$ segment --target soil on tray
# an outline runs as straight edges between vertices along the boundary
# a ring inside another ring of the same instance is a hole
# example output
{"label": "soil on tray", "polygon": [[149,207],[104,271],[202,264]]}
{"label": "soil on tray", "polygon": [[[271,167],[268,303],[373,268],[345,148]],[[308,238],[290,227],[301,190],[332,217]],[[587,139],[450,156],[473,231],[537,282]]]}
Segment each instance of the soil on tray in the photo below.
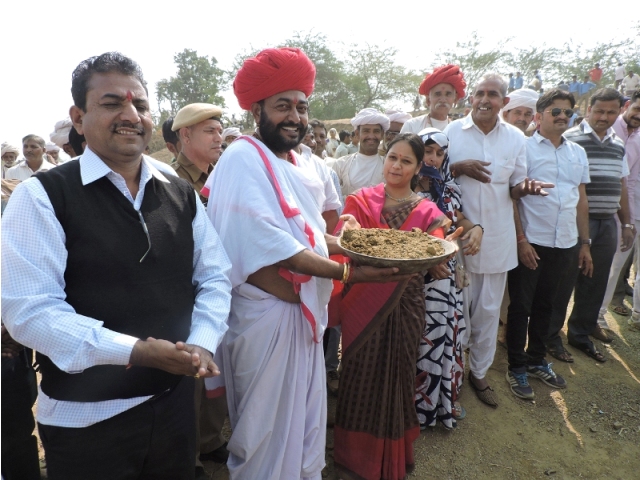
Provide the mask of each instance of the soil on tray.
{"label": "soil on tray", "polygon": [[348,230],[343,233],[341,244],[344,248],[354,252],[378,258],[393,259],[423,259],[442,255],[446,252],[441,244],[417,228],[413,228],[411,232],[389,229],[360,229]]}

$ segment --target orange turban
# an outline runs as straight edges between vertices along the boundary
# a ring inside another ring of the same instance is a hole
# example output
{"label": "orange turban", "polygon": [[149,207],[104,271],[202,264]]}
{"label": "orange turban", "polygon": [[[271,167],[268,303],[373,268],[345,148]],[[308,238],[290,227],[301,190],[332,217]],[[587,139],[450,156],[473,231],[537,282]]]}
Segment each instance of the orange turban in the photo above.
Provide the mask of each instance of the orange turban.
{"label": "orange turban", "polygon": [[313,92],[316,70],[314,65],[308,57],[298,48],[283,47],[263,50],[254,57],[244,61],[243,65],[238,72],[233,83],[234,92],[241,107],[246,110],[250,110],[252,104],[258,102],[278,93],[290,90],[302,91],[307,97]]}
{"label": "orange turban", "polygon": [[458,98],[463,98],[465,95],[465,90],[466,84],[463,74],[458,65],[446,65],[437,68],[430,74],[426,75],[419,88],[419,93],[422,95],[427,96],[433,87],[441,83],[447,83],[453,86],[456,91]]}

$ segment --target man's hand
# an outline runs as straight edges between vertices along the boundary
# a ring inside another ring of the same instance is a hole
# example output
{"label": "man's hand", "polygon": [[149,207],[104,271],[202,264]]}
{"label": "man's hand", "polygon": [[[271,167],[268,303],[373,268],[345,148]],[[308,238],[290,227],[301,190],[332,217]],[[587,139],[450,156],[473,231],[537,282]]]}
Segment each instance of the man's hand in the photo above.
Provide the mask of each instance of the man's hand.
{"label": "man's hand", "polygon": [[478,160],[463,160],[451,165],[451,167],[455,173],[455,177],[465,175],[483,183],[491,183],[491,179],[490,177],[491,173],[488,169],[484,168],[492,163]]}
{"label": "man's hand", "polygon": [[627,228],[621,228],[621,252],[624,252],[630,249],[633,245],[635,237],[635,229]]}
{"label": "man's hand", "polygon": [[461,237],[462,242],[467,241],[467,242],[462,248],[464,255],[475,255],[479,252],[483,235],[483,230],[479,226],[475,226],[468,231],[465,235]]}
{"label": "man's hand", "polygon": [[590,252],[590,245],[583,245],[580,249],[579,256],[579,269],[582,270],[582,274],[588,277],[592,277],[593,273],[593,265],[592,258]]}
{"label": "man's hand", "polygon": [[4,325],[1,325],[1,356],[7,358],[12,358],[17,357],[24,348],[24,346],[18,343],[12,338]]}
{"label": "man's hand", "polygon": [[521,263],[526,267],[530,269],[535,270],[538,265],[537,261],[540,259],[536,252],[534,248],[530,243],[526,241],[522,241],[517,244],[518,256]]}
{"label": "man's hand", "polygon": [[342,231],[347,230],[355,229],[359,229],[362,227],[361,226],[354,216],[350,214],[344,214],[339,217],[340,220],[344,222],[342,229]]}
{"label": "man's hand", "polygon": [[135,344],[130,357],[130,364],[134,365],[160,369],[176,375],[194,376],[198,374],[202,377],[218,375],[220,372],[213,362],[210,353],[200,347],[185,344],[181,341],[177,344],[164,340],[156,339],[149,337],[146,341],[138,340]]}
{"label": "man's hand", "polygon": [[547,196],[548,192],[543,189],[547,188],[548,189],[556,187],[553,183],[547,183],[526,178],[525,180],[512,188],[511,197],[517,200],[527,195],[534,195]]}

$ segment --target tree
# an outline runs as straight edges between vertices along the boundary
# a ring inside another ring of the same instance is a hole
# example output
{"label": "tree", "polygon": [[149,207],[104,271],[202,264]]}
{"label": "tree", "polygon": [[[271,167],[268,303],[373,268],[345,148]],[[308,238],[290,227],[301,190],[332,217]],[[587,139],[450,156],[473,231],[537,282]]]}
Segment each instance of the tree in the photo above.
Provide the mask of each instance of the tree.
{"label": "tree", "polygon": [[464,74],[465,80],[467,84],[467,93],[471,93],[471,90],[482,76],[484,74],[491,72],[501,72],[506,70],[508,65],[512,62],[512,55],[506,45],[506,41],[501,41],[490,49],[486,50],[481,47],[482,42],[476,31],[471,33],[469,40],[462,42],[456,42],[456,48],[437,54],[436,56],[437,63],[433,67],[446,64],[453,64],[458,65]]}
{"label": "tree", "polygon": [[176,76],[160,80],[156,85],[156,95],[160,112],[159,124],[169,117],[175,115],[180,108],[191,103],[212,103],[221,107],[225,106],[224,99],[219,93],[226,85],[224,71],[217,66],[217,60],[213,57],[199,56],[195,50],[186,49],[173,57],[178,70]]}
{"label": "tree", "polygon": [[403,100],[409,101],[413,99],[421,79],[420,75],[395,63],[394,59],[398,50],[392,47],[383,48],[376,45],[367,44],[363,47],[354,44],[350,49],[347,75],[345,79],[345,85],[350,104],[353,108],[351,115],[360,109],[370,107],[382,109],[386,103],[393,101],[397,102]]}

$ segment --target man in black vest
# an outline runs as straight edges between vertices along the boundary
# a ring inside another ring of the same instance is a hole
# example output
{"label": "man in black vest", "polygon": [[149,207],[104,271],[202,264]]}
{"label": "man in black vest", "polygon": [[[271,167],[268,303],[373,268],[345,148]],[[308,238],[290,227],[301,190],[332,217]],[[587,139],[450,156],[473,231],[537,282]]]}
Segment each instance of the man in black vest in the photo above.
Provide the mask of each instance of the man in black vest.
{"label": "man in black vest", "polygon": [[82,61],[73,73],[71,119],[88,144],[82,157],[22,183],[13,195],[3,218],[2,241],[3,280],[13,279],[3,285],[2,317],[13,338],[36,351],[42,374],[37,421],[47,460],[48,479],[185,479],[194,477],[194,378],[220,374],[212,356],[224,334],[230,301],[229,261],[191,185],[175,176],[171,169],[142,154],[151,137],[152,125],[146,86],[137,63],[117,53],[108,53]]}

